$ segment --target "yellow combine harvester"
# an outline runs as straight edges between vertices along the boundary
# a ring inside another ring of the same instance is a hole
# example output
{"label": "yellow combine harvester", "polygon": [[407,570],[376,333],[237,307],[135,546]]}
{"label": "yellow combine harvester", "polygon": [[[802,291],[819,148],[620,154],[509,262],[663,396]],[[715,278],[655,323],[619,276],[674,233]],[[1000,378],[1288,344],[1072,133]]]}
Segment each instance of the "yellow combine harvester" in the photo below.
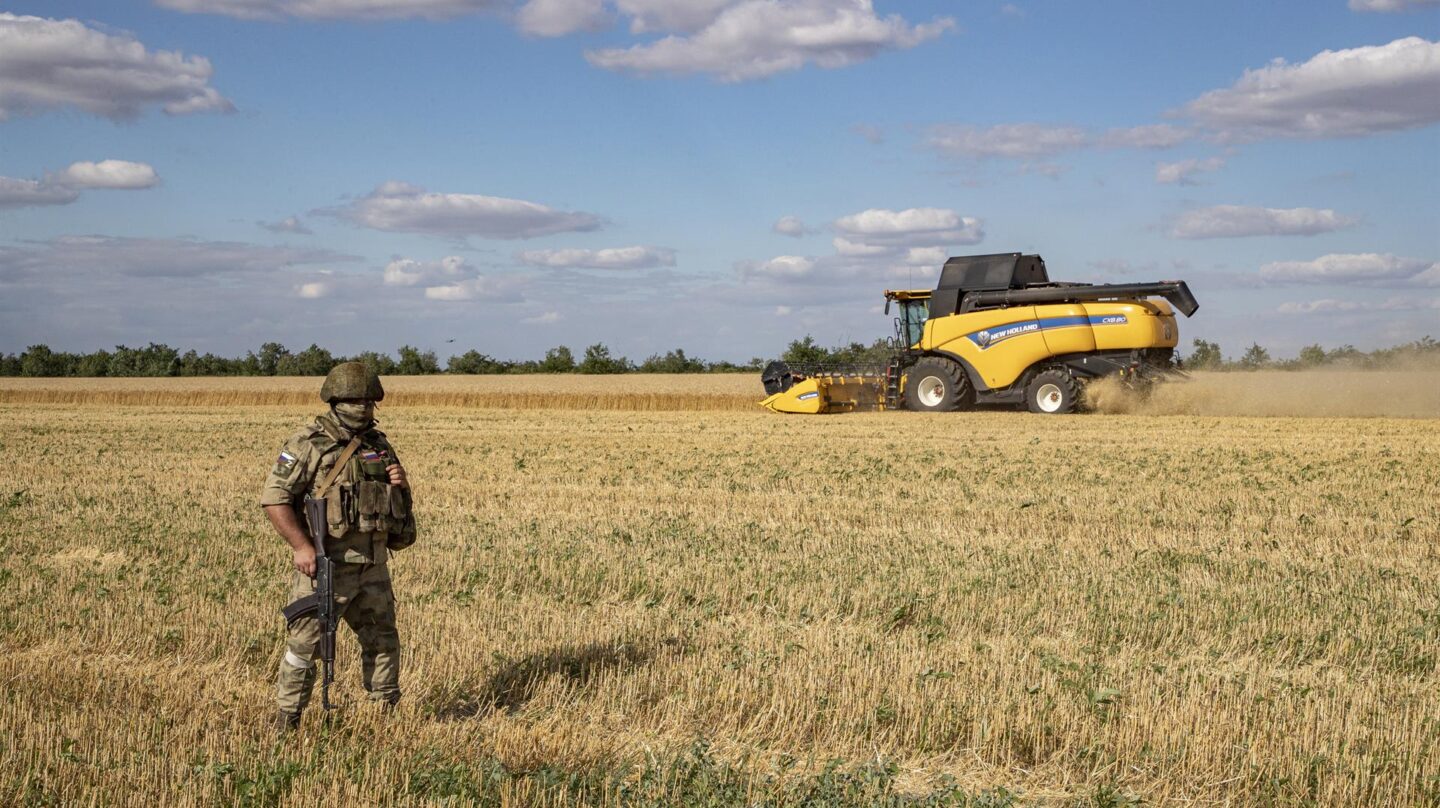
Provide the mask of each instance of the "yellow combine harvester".
{"label": "yellow combine harvester", "polygon": [[760,404],[775,412],[812,414],[905,407],[917,411],[950,411],[991,404],[1025,405],[1034,413],[1059,414],[1076,409],[1084,382],[1111,374],[1142,383],[1180,372],[1173,350],[1180,340],[1174,310],[1190,316],[1199,308],[1185,281],[1103,285],[1050,282],[1042,257],[1010,253],[949,258],[934,290],[885,291],[886,311],[898,304],[899,316],[895,319],[897,351],[885,365],[869,368],[790,367],[782,362],[771,363],[761,377],[768,397]]}

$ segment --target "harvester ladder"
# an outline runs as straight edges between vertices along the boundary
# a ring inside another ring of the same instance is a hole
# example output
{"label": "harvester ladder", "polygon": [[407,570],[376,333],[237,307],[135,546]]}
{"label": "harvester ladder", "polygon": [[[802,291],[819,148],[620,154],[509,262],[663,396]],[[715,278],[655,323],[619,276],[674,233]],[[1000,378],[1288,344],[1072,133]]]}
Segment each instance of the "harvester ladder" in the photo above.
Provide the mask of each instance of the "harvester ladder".
{"label": "harvester ladder", "polygon": [[900,390],[901,364],[899,358],[892,358],[887,364],[885,369],[883,398],[884,402],[884,409],[889,410],[898,409],[900,405]]}

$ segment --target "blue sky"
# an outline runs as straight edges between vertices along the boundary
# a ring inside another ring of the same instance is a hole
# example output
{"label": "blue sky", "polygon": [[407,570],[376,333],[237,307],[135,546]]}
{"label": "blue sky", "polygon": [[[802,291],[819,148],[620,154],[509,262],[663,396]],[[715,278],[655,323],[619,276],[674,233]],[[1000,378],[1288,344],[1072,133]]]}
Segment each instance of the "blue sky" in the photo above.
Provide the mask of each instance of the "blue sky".
{"label": "blue sky", "polygon": [[1022,250],[1044,254],[1054,279],[1108,282],[1186,278],[1202,304],[1181,335],[1217,340],[1233,356],[1255,340],[1286,356],[1308,343],[1376,347],[1440,333],[1440,4],[1430,0],[1310,0],[1306,2],[897,2],[849,0],[52,0],[0,3],[0,351],[42,342],[71,351],[154,341],[235,355],[270,340],[348,352],[413,344],[447,354],[472,347],[499,357],[530,358],[555,345],[603,343],[635,360],[676,347],[710,359],[777,355],[792,338],[869,341],[890,331],[879,307],[883,288],[930,287],[944,255]]}

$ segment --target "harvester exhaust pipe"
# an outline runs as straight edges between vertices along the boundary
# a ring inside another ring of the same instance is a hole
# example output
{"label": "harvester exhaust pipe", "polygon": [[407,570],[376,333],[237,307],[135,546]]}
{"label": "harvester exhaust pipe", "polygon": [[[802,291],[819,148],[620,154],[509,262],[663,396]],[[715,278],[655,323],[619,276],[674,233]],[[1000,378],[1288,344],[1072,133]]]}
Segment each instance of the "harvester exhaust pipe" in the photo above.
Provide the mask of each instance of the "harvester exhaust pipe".
{"label": "harvester exhaust pipe", "polygon": [[1161,296],[1188,318],[1198,310],[1198,303],[1184,281],[1165,281],[1154,283],[1132,284],[1082,284],[1036,288],[978,291],[965,294],[960,307],[960,313],[970,312],[981,306],[1003,306],[1027,304],[1078,302],[1111,299],[1139,299],[1149,296]]}

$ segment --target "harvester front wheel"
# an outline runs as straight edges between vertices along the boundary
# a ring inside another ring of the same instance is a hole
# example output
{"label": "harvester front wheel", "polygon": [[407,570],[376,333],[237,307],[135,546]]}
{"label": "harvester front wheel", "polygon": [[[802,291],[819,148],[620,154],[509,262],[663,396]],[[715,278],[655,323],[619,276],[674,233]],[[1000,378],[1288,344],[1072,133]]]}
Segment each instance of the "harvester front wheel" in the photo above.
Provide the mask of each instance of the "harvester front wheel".
{"label": "harvester front wheel", "polygon": [[918,360],[906,373],[905,406],[912,411],[925,412],[953,411],[968,405],[972,397],[972,391],[965,371],[954,362],[940,357],[928,357]]}
{"label": "harvester front wheel", "polygon": [[1035,376],[1026,387],[1026,398],[1029,411],[1033,413],[1046,414],[1061,414],[1073,412],[1079,403],[1080,393],[1079,384],[1068,371],[1051,369],[1044,371]]}

